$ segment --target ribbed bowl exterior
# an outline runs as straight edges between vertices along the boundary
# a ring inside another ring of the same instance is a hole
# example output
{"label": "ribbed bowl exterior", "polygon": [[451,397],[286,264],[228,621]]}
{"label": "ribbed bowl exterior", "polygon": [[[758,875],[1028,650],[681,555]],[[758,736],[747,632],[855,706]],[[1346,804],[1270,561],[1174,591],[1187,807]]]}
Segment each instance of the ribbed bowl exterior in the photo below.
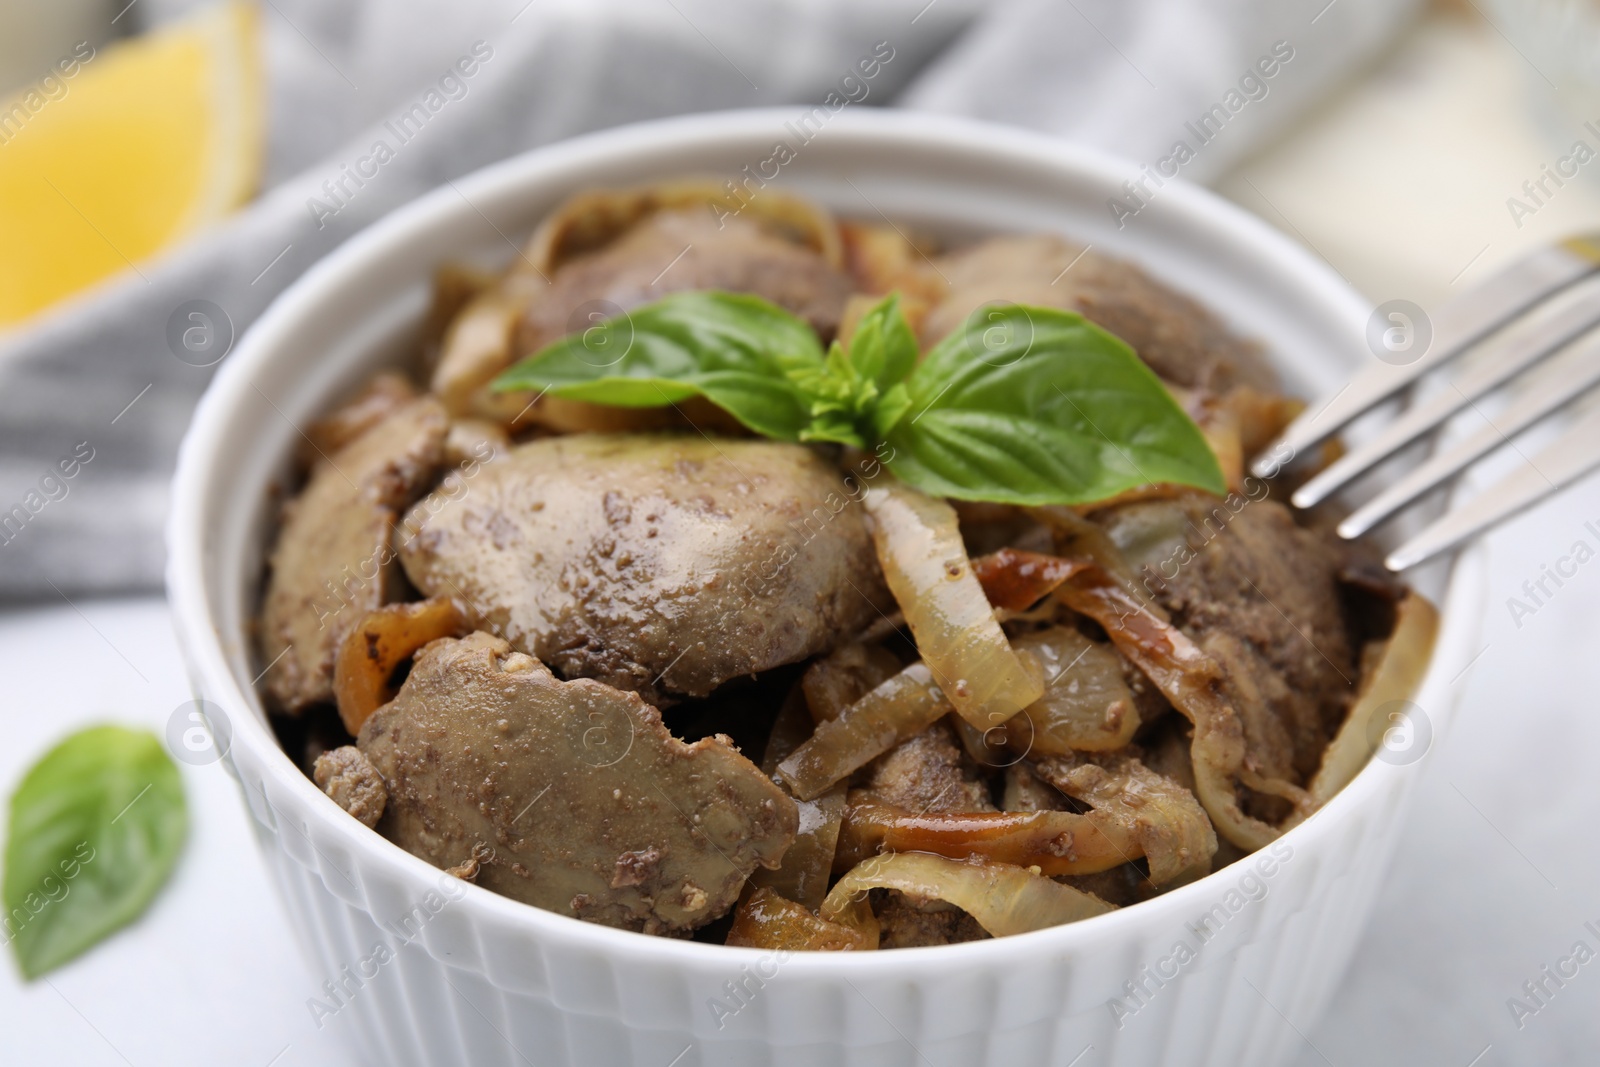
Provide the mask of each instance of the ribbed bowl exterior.
{"label": "ribbed bowl exterior", "polygon": [[[944,966],[934,958],[916,975],[829,977],[788,973],[789,961],[730,962],[723,971],[691,973],[666,961],[642,963],[571,945],[551,945],[452,914],[453,900],[415,932],[394,922],[421,902],[415,887],[364,868],[313,820],[285,824],[271,814],[258,827],[280,892],[299,923],[320,977],[332,982],[341,1003],[320,990],[318,1000],[350,1015],[374,1063],[402,1065],[472,1064],[476,1067],[627,1065],[652,1067],[886,1067],[1067,1064],[1092,1047],[1085,1064],[1180,1067],[1266,1065],[1284,1062],[1327,1003],[1370,911],[1397,831],[1405,779],[1397,773],[1366,810],[1345,812],[1339,830],[1316,847],[1296,847],[1259,900],[1249,901],[1203,944],[1194,931],[1207,907],[1178,922],[1154,923],[1083,952],[1018,955],[990,967]],[[1196,948],[1194,960],[1158,985],[1151,973],[1180,941]],[[1121,1017],[1108,1006],[1132,981],[1149,991],[1143,1005]],[[737,1006],[724,983],[744,977],[747,1005],[729,1017],[708,1005]],[[372,958],[382,944],[394,957],[365,979],[357,962]]]}
{"label": "ribbed bowl exterior", "polygon": [[[169,594],[197,692],[233,721],[232,762],[278,888],[324,987],[308,1006],[324,1018],[349,1015],[372,1064],[573,1067],[882,1067],[1274,1065],[1293,1053],[1330,998],[1377,896],[1418,769],[1375,762],[1330,804],[1268,851],[1152,900],[1090,921],[1010,939],[860,955],[768,953],[628,934],[541,912],[448,877],[361,826],[326,799],[280,750],[250,684],[258,671],[247,640],[271,518],[268,487],[286,471],[295,431],[346,387],[401,352],[425,305],[428,275],[439,260],[498,248],[574,190],[687,173],[737,174],[742,163],[767,157],[788,114],[747,111],[652,123],[569,142],[497,165],[400,211],[346,244],[287,291],[241,341],[207,394],[183,447],[169,528]],[[1124,233],[1103,207],[1134,166],[1019,132],[914,115],[841,114],[784,174],[788,187],[849,214],[877,210],[951,232],[1058,229],[1145,264],[1269,346],[1292,389],[1317,393],[1342,380],[1358,359],[1367,307],[1330,272],[1260,223],[1202,191],[1171,182]],[[1479,617],[1484,561],[1475,548],[1416,577],[1444,611],[1436,658],[1417,700],[1439,738],[1452,712],[1451,680],[1465,667]]]}

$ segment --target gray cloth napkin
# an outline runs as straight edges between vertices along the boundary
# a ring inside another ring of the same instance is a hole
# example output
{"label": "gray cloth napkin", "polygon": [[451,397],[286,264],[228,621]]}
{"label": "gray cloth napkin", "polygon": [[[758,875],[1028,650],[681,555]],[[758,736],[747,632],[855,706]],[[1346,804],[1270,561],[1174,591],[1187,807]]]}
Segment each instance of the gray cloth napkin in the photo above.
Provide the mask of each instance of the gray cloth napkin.
{"label": "gray cloth napkin", "polygon": [[[1174,167],[1189,180],[1210,181],[1281,129],[1365,62],[1414,13],[1418,0],[1047,0],[530,0],[269,0],[261,7],[271,108],[263,193],[221,226],[0,336],[0,598],[68,597],[158,588],[164,559],[162,527],[177,445],[215,366],[201,366],[229,328],[236,337],[303,270],[358,230],[444,181],[535,146],[620,123],[695,111],[818,101],[880,40],[895,50],[860,104],[910,107],[1022,125],[1125,155],[1133,183],[1145,167]],[[443,85],[449,101],[356,195],[335,200],[322,185],[368,149],[383,123],[434,87],[464,58],[474,73]],[[196,6],[186,0],[146,0],[131,11],[153,26]],[[228,321],[192,318],[196,300],[216,305]],[[1124,204],[1138,209],[1136,184]]]}

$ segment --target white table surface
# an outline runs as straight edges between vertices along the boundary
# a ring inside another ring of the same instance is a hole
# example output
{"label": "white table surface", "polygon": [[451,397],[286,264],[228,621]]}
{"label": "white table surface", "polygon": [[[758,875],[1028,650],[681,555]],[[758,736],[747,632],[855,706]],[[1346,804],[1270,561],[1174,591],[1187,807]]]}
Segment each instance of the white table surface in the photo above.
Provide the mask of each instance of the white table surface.
{"label": "white table surface", "polygon": [[[1514,626],[1505,601],[1581,538],[1600,548],[1583,524],[1600,521],[1600,478],[1591,478],[1492,537],[1493,574],[1480,660],[1457,682],[1463,703],[1454,730],[1415,765],[1420,795],[1382,901],[1335,1003],[1321,1021],[1287,1020],[1305,1036],[1295,1067],[1436,1064],[1473,1067],[1600,1063],[1600,959],[1590,963],[1519,1030],[1506,1003],[1581,938],[1600,950],[1582,923],[1600,920],[1600,794],[1593,765],[1600,754],[1600,560],[1590,562],[1533,616]],[[1313,121],[1221,183],[1223,190],[1313,246],[1374,300],[1404,295],[1429,306],[1532,242],[1600,220],[1600,189],[1578,186],[1521,232],[1507,224],[1502,199],[1557,152],[1529,130],[1519,59],[1487,28],[1435,18]],[[340,1016],[318,1031],[304,1003],[317,990],[265,875],[234,780],[217,764],[182,768],[193,820],[191,838],[172,881],[141,920],[46,979],[24,985],[9,958],[0,964],[0,1062],[156,1065],[343,1065],[360,1061]],[[107,720],[145,724],[159,733],[189,695],[164,602],[153,598],[54,605],[0,613],[0,715],[9,743],[0,750],[0,791],[8,795],[22,772],[53,740],[80,725]]]}

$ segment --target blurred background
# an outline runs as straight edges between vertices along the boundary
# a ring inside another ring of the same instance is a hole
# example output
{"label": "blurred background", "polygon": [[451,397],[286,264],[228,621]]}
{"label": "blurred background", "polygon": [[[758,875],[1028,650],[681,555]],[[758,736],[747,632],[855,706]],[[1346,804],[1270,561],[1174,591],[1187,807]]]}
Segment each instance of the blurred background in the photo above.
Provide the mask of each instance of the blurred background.
{"label": "blurred background", "polygon": [[[10,0],[0,8],[0,677],[7,679],[0,784],[5,791],[52,738],[89,720],[144,722],[159,732],[189,695],[159,590],[167,479],[192,407],[233,340],[285,286],[351,234],[423,192],[502,157],[586,131],[681,112],[816,102],[837,91],[861,107],[905,107],[1024,126],[1122,155],[1133,179],[1268,53],[1288,58],[1181,172],[1243,206],[1323,258],[1372,304],[1403,298],[1433,310],[1528,249],[1600,226],[1600,50],[1600,5],[1590,0],[819,0],[570,0],[194,3],[179,0]],[[1509,600],[1600,520],[1600,481],[1592,477],[1495,533],[1481,652],[1457,683],[1464,706],[1453,732],[1412,769],[1426,778],[1389,886],[1339,997],[1321,1021],[1285,1019],[1304,1038],[1298,1064],[1550,1064],[1594,1062],[1600,966],[1586,967],[1533,1016],[1514,1016],[1508,1002],[1600,920],[1600,858],[1588,845],[1600,816],[1593,766],[1600,568],[1584,568],[1533,616],[1512,616]],[[358,1062],[338,1019],[319,1029],[303,1005],[315,988],[268,887],[232,783],[220,766],[185,767],[194,831],[174,882],[140,921],[82,959],[33,984],[0,965],[0,1032],[7,1062],[319,1064]],[[42,473],[84,441],[95,457],[61,493],[35,494]],[[879,41],[894,53],[871,83],[840,80]],[[421,103],[426,126],[393,125]]]}

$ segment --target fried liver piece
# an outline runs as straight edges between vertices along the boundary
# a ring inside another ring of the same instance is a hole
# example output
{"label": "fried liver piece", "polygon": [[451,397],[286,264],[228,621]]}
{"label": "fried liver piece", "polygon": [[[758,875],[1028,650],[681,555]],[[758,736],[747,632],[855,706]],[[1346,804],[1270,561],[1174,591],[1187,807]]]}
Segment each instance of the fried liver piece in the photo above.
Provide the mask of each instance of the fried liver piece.
{"label": "fried liver piece", "polygon": [[1140,574],[1140,582],[1185,633],[1220,662],[1225,672],[1224,692],[1243,717],[1250,760],[1263,775],[1300,783],[1316,769],[1329,738],[1345,716],[1359,671],[1341,606],[1337,577],[1344,554],[1324,535],[1297,525],[1286,507],[1269,499],[1250,501],[1236,494],[1225,500],[1190,492],[1172,500],[1137,502],[1109,509],[1094,516]]}
{"label": "fried liver piece", "polygon": [[272,557],[258,634],[262,661],[268,665],[266,689],[279,710],[294,714],[313,703],[332,700],[334,655],[346,632],[366,613],[395,598],[399,576],[390,539],[398,510],[410,504],[431,480],[440,461],[449,421],[437,400],[425,397],[404,403],[313,467],[306,487],[284,509],[282,526]]}
{"label": "fried liver piece", "polygon": [[948,294],[926,317],[919,332],[927,345],[958,328],[968,315],[994,300],[1073,310],[1127,342],[1160,377],[1179,386],[1225,391],[1238,383],[1275,392],[1276,378],[1259,350],[1234,335],[1216,316],[1193,300],[1164,285],[1133,264],[1088,250],[1055,235],[994,237],[940,259],[938,267],[950,286]]}
{"label": "fried liver piece", "polygon": [[670,735],[653,706],[593,680],[558,681],[544,665],[494,636],[480,631],[462,639],[442,639],[423,648],[397,698],[374,713],[362,727],[358,745],[388,783],[388,805],[378,830],[401,847],[444,869],[479,855],[478,885],[551,911],[629,930],[668,934],[692,930],[726,913],[752,869],[776,866],[798,830],[794,802],[720,735],[685,744]]}
{"label": "fried liver piece", "polygon": [[986,939],[991,936],[971,915],[943,901],[924,901],[893,890],[883,891],[881,900],[874,892],[874,910],[880,925],[880,949],[920,947],[957,943]]}
{"label": "fried liver piece", "polygon": [[941,721],[890,750],[864,769],[862,785],[886,802],[917,813],[938,812],[979,812],[995,810],[987,785],[978,778],[974,765],[960,747],[950,727]]}
{"label": "fried liver piece", "polygon": [[711,289],[756,294],[804,319],[827,341],[837,332],[844,304],[853,287],[848,277],[813,250],[778,235],[752,218],[730,216],[720,219],[707,205],[666,210],[650,215],[607,246],[567,261],[526,307],[516,331],[516,351],[526,355],[561,337],[592,325],[582,314],[588,304],[599,302],[624,312],[674,292]]}
{"label": "fried liver piece", "polygon": [[401,558],[410,581],[427,594],[459,598],[476,627],[494,632],[567,677],[589,677],[660,703],[674,694],[704,696],[723,682],[823,653],[874,618],[889,602],[859,508],[836,469],[806,447],[755,440],[708,440],[699,436],[575,435],[526,442],[483,469],[458,499],[424,498],[408,516]]}
{"label": "fried liver piece", "polygon": [[363,753],[355,746],[346,745],[317,755],[313,775],[315,783],[342,808],[369,828],[376,827],[386,805],[387,793],[383,778]]}
{"label": "fried liver piece", "polygon": [[[977,776],[975,767],[960,747],[950,727],[941,721],[887,752],[863,770],[865,788],[889,802],[917,813],[936,812],[995,811],[986,786]],[[917,947],[984,939],[990,936],[969,914],[945,902],[925,900],[893,890],[874,894],[874,909],[880,924],[881,948]]]}

